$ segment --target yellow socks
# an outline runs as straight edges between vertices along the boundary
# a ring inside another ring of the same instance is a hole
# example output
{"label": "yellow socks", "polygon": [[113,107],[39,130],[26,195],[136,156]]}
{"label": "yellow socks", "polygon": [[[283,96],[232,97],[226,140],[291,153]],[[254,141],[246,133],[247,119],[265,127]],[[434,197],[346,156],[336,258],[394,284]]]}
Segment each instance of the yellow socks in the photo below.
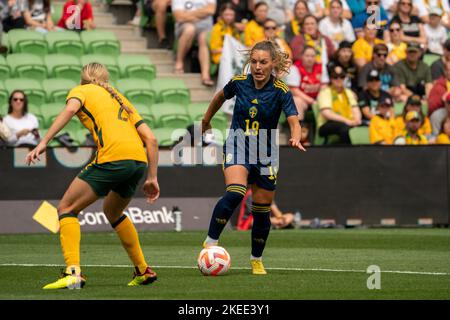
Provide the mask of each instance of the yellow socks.
{"label": "yellow socks", "polygon": [[66,266],[66,273],[72,274],[74,270],[76,274],[80,274],[80,243],[81,235],[80,226],[77,215],[73,213],[66,213],[68,214],[63,214],[59,217],[60,223],[60,241]]}
{"label": "yellow socks", "polygon": [[130,220],[126,215],[122,215],[112,226],[115,230],[119,237],[132,262],[138,268],[140,273],[144,273],[148,265],[147,264],[140,246],[138,234],[133,224]]}

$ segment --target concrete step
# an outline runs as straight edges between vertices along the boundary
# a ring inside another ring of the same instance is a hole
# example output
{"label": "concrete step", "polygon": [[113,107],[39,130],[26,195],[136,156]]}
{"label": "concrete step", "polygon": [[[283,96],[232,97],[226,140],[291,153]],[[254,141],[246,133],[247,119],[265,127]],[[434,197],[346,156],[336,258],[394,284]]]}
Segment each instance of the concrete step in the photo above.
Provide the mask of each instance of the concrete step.
{"label": "concrete step", "polygon": [[174,64],[173,61],[157,60],[152,60],[152,61],[156,67],[157,75],[157,77],[160,77],[161,75],[173,73],[174,68]]}
{"label": "concrete step", "polygon": [[122,45],[122,53],[140,55],[147,55],[153,62],[156,61],[163,61],[169,63],[173,63],[174,59],[173,54],[172,52],[168,50],[158,49],[144,49],[132,48],[128,48],[124,45]]}
{"label": "concrete step", "polygon": [[[108,24],[98,25],[97,28],[99,30],[106,30],[111,31],[115,33],[118,39],[123,39],[137,37],[141,37],[141,31],[139,28],[126,25],[121,25],[111,24],[112,23]],[[142,39],[146,39],[143,36]]]}
{"label": "concrete step", "polygon": [[214,88],[208,88],[203,86],[203,88],[199,89],[190,89],[191,101],[194,102],[210,102],[212,99],[214,95]]}
{"label": "concrete step", "polygon": [[129,39],[120,39],[119,37],[120,44],[121,42],[122,52],[123,52],[125,48],[128,50],[148,50],[147,47],[147,43],[145,39],[144,38],[140,39],[139,38]]}
{"label": "concrete step", "polygon": [[188,88],[193,89],[205,89],[205,86],[202,85],[201,80],[201,75],[198,73],[192,73],[176,74],[172,72],[168,73],[158,73],[158,77],[174,78],[181,79],[185,82]]}
{"label": "concrete step", "polygon": [[96,14],[94,11],[94,22],[95,22],[97,26],[105,25],[106,24],[111,25],[109,24],[114,24],[116,23],[116,19],[115,18],[112,14],[108,13]]}

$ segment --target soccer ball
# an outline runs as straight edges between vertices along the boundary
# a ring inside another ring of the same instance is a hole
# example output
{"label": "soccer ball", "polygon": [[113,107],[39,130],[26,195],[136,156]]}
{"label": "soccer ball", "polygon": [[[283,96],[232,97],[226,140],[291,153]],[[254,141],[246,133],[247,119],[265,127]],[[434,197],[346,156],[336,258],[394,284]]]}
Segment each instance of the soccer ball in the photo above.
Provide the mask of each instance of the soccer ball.
{"label": "soccer ball", "polygon": [[202,274],[206,276],[216,276],[225,274],[231,265],[231,259],[229,254],[223,247],[217,246],[210,246],[210,247],[203,249],[200,253],[197,260],[198,267]]}

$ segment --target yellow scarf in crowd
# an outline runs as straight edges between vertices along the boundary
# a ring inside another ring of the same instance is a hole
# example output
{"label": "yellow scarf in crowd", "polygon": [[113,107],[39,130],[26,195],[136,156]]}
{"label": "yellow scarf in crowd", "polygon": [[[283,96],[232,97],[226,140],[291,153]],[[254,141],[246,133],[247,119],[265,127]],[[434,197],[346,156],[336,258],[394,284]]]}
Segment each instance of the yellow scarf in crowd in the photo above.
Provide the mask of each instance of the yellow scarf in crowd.
{"label": "yellow scarf in crowd", "polygon": [[352,107],[351,107],[347,93],[345,89],[340,93],[339,93],[333,88],[331,88],[332,100],[332,110],[336,113],[348,119],[353,119]]}
{"label": "yellow scarf in crowd", "polygon": [[299,35],[300,33],[300,23],[297,19],[293,19],[291,22],[291,27],[294,34],[295,35]]}
{"label": "yellow scarf in crowd", "polygon": [[322,52],[321,37],[319,36],[317,40],[317,43],[313,40],[311,36],[307,34],[304,34],[305,42],[305,44],[313,47],[314,49],[315,47],[316,55],[316,62],[318,63],[322,63],[322,59],[321,61],[322,56]]}

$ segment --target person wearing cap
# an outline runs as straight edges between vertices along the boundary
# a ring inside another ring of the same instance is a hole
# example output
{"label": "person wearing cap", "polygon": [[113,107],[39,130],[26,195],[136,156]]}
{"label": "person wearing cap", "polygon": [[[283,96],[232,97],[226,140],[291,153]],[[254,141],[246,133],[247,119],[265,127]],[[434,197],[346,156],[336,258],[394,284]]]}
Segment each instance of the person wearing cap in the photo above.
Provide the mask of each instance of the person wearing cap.
{"label": "person wearing cap", "polygon": [[413,42],[409,42],[407,48],[407,58],[398,62],[394,66],[399,79],[401,91],[402,99],[404,102],[411,94],[417,94],[424,98],[428,97],[432,87],[431,71],[429,66],[420,59],[423,52],[422,46],[420,44]]}
{"label": "person wearing cap", "polygon": [[[392,101],[392,98],[390,94],[382,90],[381,89],[381,81],[379,72],[374,69],[367,75],[367,80],[366,89],[363,91],[359,91],[358,96],[358,103],[361,110],[362,116],[362,124],[368,126],[371,120],[375,115],[380,101]],[[393,111],[389,114],[393,115]]]}
{"label": "person wearing cap", "polygon": [[349,130],[353,127],[361,125],[361,114],[356,99],[355,94],[349,89],[345,88],[344,83],[346,76],[345,72],[341,66],[335,66],[330,73],[331,82],[328,87],[320,91],[318,98],[319,115],[317,121],[318,132],[320,136],[325,138],[327,144],[329,135],[338,135],[341,144],[352,144],[349,135]]}
{"label": "person wearing cap", "polygon": [[403,32],[401,24],[397,21],[393,21],[389,26],[389,41],[387,44],[389,51],[386,61],[388,64],[393,65],[399,61],[406,58],[406,52],[407,46],[406,42],[402,41],[402,36]]}
{"label": "person wearing cap", "polygon": [[448,94],[450,91],[450,61],[445,63],[445,68],[444,75],[439,78],[433,85],[428,100],[428,114],[430,117],[431,123],[433,130],[433,134],[437,135],[440,129],[441,122],[447,117],[447,113],[446,102],[448,98]]}
{"label": "person wearing cap", "polygon": [[372,118],[370,122],[369,129],[369,136],[371,144],[376,144],[391,145],[395,137],[395,124],[394,120],[392,116],[393,108],[393,102],[391,98],[387,97],[379,100],[376,108],[376,112]]}
{"label": "person wearing cap", "polygon": [[435,8],[439,8],[442,12],[442,23],[445,28],[450,28],[450,6],[448,0],[414,0],[414,4],[418,9],[418,15],[424,23],[428,23],[430,19],[431,11]]}
{"label": "person wearing cap", "polygon": [[426,47],[427,41],[422,20],[418,16],[414,14],[413,9],[413,0],[399,0],[397,4],[397,13],[392,19],[390,23],[395,21],[401,24],[403,32],[402,37],[402,41],[408,43],[412,43],[410,42],[421,44]]}
{"label": "person wearing cap", "polygon": [[444,12],[439,7],[435,7],[430,10],[429,15],[429,22],[425,24],[424,28],[427,40],[428,40],[427,44],[428,52],[429,53],[441,55],[443,54],[443,44],[447,39],[447,32],[446,28],[442,25],[441,21],[441,17]]}
{"label": "person wearing cap", "polygon": [[435,143],[438,144],[450,144],[450,117],[446,117],[448,118],[445,118],[441,125],[441,129],[439,134],[436,139]]}
{"label": "person wearing cap", "polygon": [[428,143],[427,137],[419,133],[420,126],[423,120],[420,113],[416,111],[409,111],[405,116],[405,120],[406,124],[405,128],[401,134],[398,134],[394,140],[394,144],[399,145],[427,145]]}
{"label": "person wearing cap", "polygon": [[440,78],[445,76],[445,66],[446,62],[450,62],[450,39],[448,39],[444,42],[443,47],[443,54],[441,58],[437,60],[432,63],[431,68],[432,78],[434,83]]}
{"label": "person wearing cap", "polygon": [[397,74],[394,67],[388,64],[386,61],[388,53],[388,47],[384,44],[377,44],[374,48],[372,57],[372,61],[368,63],[363,67],[359,73],[358,78],[358,87],[362,90],[366,89],[367,81],[368,74],[374,70],[378,71],[380,77],[381,83],[381,90],[388,92],[392,96],[395,101],[399,101],[401,98],[401,94],[400,85]]}
{"label": "person wearing cap", "polygon": [[430,136],[432,133],[432,129],[430,119],[423,114],[422,107],[422,101],[419,95],[411,95],[404,106],[402,114],[395,118],[395,127],[397,135],[401,134],[405,129],[406,125],[406,116],[410,111],[414,111],[420,114],[421,122],[418,132],[423,135]]}
{"label": "person wearing cap", "polygon": [[329,10],[330,14],[322,19],[319,24],[319,29],[322,34],[329,37],[332,41],[336,50],[339,46],[340,42],[346,40],[350,42],[355,42],[355,37],[353,27],[349,21],[343,17],[343,3],[339,0],[331,0],[329,4]]}
{"label": "person wearing cap", "polygon": [[373,47],[378,44],[384,43],[384,41],[379,39],[376,36],[378,30],[369,25],[368,20],[364,24],[363,32],[363,36],[354,42],[352,48],[354,55],[354,59],[357,66],[360,70],[365,65],[372,60],[373,51]]}
{"label": "person wearing cap", "polygon": [[[339,66],[344,69],[344,71],[346,74],[346,78],[344,82],[344,86],[354,91],[358,91],[358,71],[355,63],[353,57],[352,44],[344,39],[339,45],[339,47],[327,65],[327,74],[330,74],[332,69],[336,66]],[[329,82],[329,77],[324,81],[325,82]]]}

